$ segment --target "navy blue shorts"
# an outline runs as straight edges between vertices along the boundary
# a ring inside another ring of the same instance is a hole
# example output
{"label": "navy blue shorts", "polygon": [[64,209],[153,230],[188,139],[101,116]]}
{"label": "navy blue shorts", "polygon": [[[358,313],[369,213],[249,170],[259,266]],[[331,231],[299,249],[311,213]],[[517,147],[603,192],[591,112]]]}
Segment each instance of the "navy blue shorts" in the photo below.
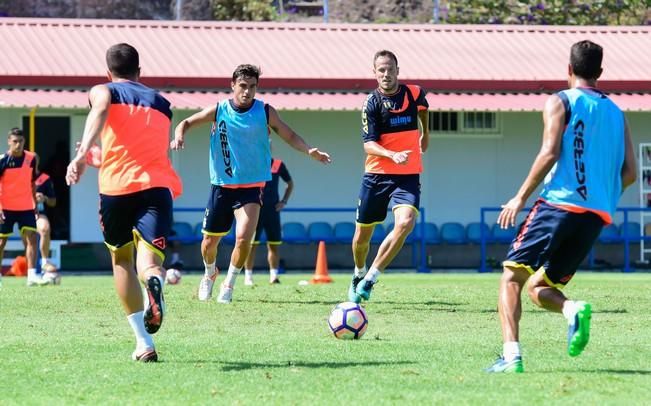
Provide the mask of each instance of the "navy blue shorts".
{"label": "navy blue shorts", "polygon": [[388,208],[390,204],[392,209],[401,206],[409,206],[418,211],[420,196],[420,182],[418,174],[403,175],[381,174],[366,173],[363,178],[359,198],[356,217],[356,222],[365,225],[369,225],[381,223],[385,220]]}
{"label": "navy blue shorts", "polygon": [[35,210],[16,211],[12,210],[3,210],[5,218],[4,223],[0,225],[0,237],[9,237],[13,232],[14,224],[18,224],[21,235],[25,230],[36,231],[36,214]]}
{"label": "navy blue shorts", "polygon": [[262,187],[238,188],[225,188],[220,186],[212,185],[210,194],[204,217],[202,230],[204,234],[213,235],[226,235],[230,230],[233,224],[234,218],[234,210],[238,209],[249,203],[254,203],[262,206]]}
{"label": "navy blue shorts", "polygon": [[168,188],[152,188],[141,191],[124,195],[113,196],[100,194],[100,223],[106,244],[111,249],[116,249],[133,242],[135,234],[148,244],[152,250],[164,258],[164,250],[167,244],[167,239],[170,235],[173,215],[172,197]]}
{"label": "navy blue shorts", "polygon": [[255,234],[254,243],[259,243],[261,235],[264,229],[266,240],[268,244],[277,245],[282,243],[281,229],[280,212],[275,210],[275,204],[271,203],[265,203],[262,207]]}
{"label": "navy blue shorts", "polygon": [[520,226],[518,233],[512,243],[504,263],[505,266],[522,267],[533,273],[543,267],[545,279],[551,286],[562,287],[569,282],[597,239],[604,225],[603,220],[596,214],[591,212],[579,213],[570,212],[551,205],[542,200],[538,200],[532,208],[524,221]]}

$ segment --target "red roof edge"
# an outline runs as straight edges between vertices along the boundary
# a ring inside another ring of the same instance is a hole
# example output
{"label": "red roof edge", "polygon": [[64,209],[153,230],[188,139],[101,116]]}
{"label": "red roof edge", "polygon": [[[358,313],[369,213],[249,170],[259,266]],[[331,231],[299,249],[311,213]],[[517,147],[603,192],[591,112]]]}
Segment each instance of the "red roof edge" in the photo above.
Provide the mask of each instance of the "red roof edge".
{"label": "red roof edge", "polygon": [[[473,92],[552,92],[567,88],[567,82],[563,80],[466,80],[462,79],[440,80],[410,79],[401,78],[402,83],[415,83],[430,91]],[[290,79],[286,78],[266,78],[260,80],[261,88],[266,90],[279,89],[287,89],[308,91],[367,91],[377,87],[374,79],[331,79],[309,78]],[[88,87],[109,81],[105,76],[0,76],[0,86],[11,87],[33,86],[54,87]],[[208,90],[215,89],[230,89],[230,78],[144,77],[140,80],[146,85],[162,89]],[[604,80],[598,82],[599,88],[607,92],[628,92],[632,93],[651,92],[651,81],[634,80],[626,81]]]}

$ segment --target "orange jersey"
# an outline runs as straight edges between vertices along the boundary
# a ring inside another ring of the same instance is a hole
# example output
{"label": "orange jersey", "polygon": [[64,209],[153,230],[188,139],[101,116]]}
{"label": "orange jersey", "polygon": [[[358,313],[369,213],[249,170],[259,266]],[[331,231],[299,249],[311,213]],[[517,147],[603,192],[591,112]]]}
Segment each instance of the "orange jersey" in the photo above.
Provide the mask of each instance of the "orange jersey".
{"label": "orange jersey", "polygon": [[384,148],[397,152],[407,150],[411,151],[407,164],[399,165],[389,158],[372,155],[367,156],[365,166],[365,173],[388,174],[418,174],[422,172],[422,162],[420,150],[420,131],[418,125],[418,112],[429,107],[424,92],[419,86],[411,85],[400,85],[397,92],[392,95],[385,95],[378,90],[368,95],[362,109],[362,134],[364,142],[374,141]]}
{"label": "orange jersey", "polygon": [[28,151],[24,151],[22,157],[15,157],[8,153],[0,156],[0,198],[1,208],[5,210],[23,211],[35,209],[34,192],[34,188],[33,184],[35,167],[35,154]]}
{"label": "orange jersey", "polygon": [[99,174],[99,190],[102,195],[123,195],[157,187],[169,188],[174,198],[182,194],[182,184],[171,164],[168,155],[170,127],[172,115],[169,102],[156,91],[136,82],[114,82],[106,85],[111,92],[111,101],[105,126],[101,134],[102,152]]}

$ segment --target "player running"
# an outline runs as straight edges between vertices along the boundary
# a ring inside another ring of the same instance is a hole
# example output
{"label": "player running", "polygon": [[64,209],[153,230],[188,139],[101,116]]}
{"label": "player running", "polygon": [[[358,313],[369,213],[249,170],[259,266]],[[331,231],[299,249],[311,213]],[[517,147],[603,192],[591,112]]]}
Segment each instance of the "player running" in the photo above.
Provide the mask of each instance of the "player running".
{"label": "player running", "polygon": [[[379,276],[391,262],[401,249],[405,240],[414,228],[419,209],[420,193],[420,174],[422,170],[422,155],[428,147],[428,104],[425,91],[418,86],[400,84],[398,80],[399,71],[397,58],[392,51],[383,50],[377,52],[373,58],[374,74],[379,87],[368,95],[362,109],[362,135],[367,156],[357,209],[356,228],[352,243],[355,268],[348,294],[349,300],[359,303],[362,299],[369,300],[372,289]],[[385,220],[389,204],[394,214],[394,228],[383,240],[369,270],[366,265],[370,242],[375,226]]]}
{"label": "player running", "polygon": [[206,272],[199,285],[198,299],[205,302],[211,298],[213,285],[218,273],[215,264],[219,242],[229,231],[236,220],[236,239],[226,277],[222,283],[217,301],[221,303],[230,303],[236,278],[242,269],[249,254],[262,202],[262,189],[271,176],[270,163],[272,158],[270,149],[269,128],[273,129],[284,141],[297,150],[324,164],[332,162],[328,154],[310,146],[282,120],[274,108],[255,97],[260,73],[258,67],[251,65],[239,65],[232,74],[231,86],[234,98],[223,100],[179,122],[175,130],[175,138],[171,144],[172,149],[183,149],[186,130],[203,123],[211,123],[209,166],[212,186],[203,222],[201,250]]}

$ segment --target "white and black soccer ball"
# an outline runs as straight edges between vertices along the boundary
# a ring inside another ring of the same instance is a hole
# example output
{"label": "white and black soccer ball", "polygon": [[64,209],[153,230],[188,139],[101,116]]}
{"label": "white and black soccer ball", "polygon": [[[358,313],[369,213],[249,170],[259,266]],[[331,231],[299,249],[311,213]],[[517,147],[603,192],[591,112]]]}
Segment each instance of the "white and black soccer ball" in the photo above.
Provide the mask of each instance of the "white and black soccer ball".
{"label": "white and black soccer ball", "polygon": [[171,285],[175,285],[181,282],[182,274],[180,270],[173,268],[171,268],[166,270],[166,283]]}
{"label": "white and black soccer ball", "polygon": [[358,339],[362,337],[367,329],[368,323],[367,315],[361,305],[353,302],[344,302],[337,305],[331,312],[328,322],[330,330],[337,339]]}

